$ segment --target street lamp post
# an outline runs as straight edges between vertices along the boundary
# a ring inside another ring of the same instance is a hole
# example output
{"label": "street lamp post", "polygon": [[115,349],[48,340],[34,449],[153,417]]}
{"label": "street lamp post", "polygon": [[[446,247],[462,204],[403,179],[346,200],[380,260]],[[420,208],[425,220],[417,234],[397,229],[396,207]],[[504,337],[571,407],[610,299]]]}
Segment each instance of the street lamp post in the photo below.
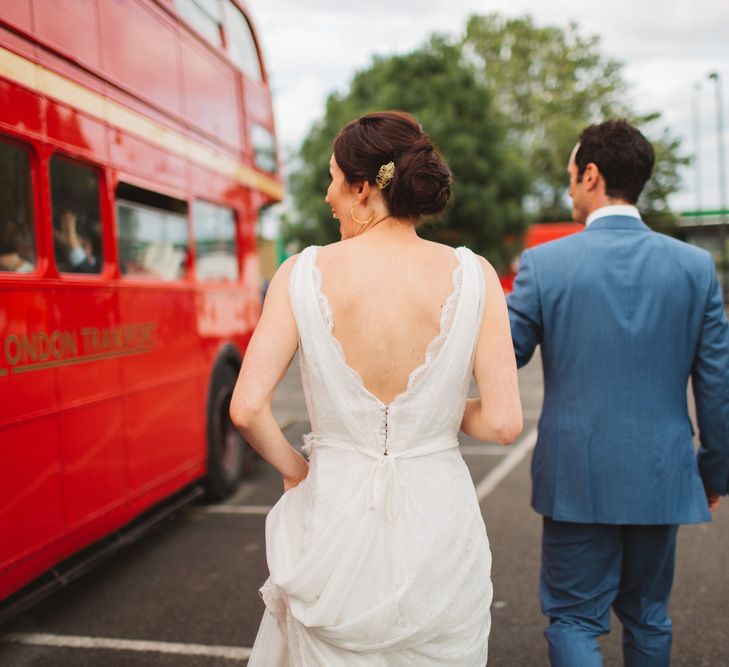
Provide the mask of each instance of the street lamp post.
{"label": "street lamp post", "polygon": [[694,83],[694,93],[692,101],[692,113],[693,119],[692,128],[694,152],[695,200],[695,208],[699,215],[698,222],[700,226],[703,222],[703,216],[700,212],[703,210],[702,191],[701,163],[700,158],[700,136],[701,132],[700,121],[700,99],[701,85],[698,83]]}
{"label": "street lamp post", "polygon": [[725,301],[729,298],[729,277],[727,260],[726,207],[727,209],[726,194],[725,163],[724,153],[723,106],[722,101],[721,80],[718,72],[711,72],[708,77],[715,82],[716,92],[717,126],[717,137],[719,168],[719,184],[720,228],[719,232],[722,284]]}

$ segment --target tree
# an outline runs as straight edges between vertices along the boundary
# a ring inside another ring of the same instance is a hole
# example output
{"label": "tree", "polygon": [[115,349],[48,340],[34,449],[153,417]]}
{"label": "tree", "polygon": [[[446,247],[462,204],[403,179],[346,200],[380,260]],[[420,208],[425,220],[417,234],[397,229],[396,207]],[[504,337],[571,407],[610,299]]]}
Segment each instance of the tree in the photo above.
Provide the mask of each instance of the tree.
{"label": "tree", "polygon": [[[648,225],[655,230],[664,233],[674,235],[678,232],[676,216],[672,212],[668,204],[668,197],[680,188],[681,180],[678,170],[680,165],[689,164],[689,159],[679,155],[681,141],[671,136],[667,130],[663,129],[662,134],[652,140],[656,158],[653,174],[642,193],[638,204],[643,218]],[[642,125],[658,120],[658,113],[644,117]]]}
{"label": "tree", "polygon": [[645,128],[656,125],[660,114],[636,115],[628,101],[628,88],[622,74],[622,63],[601,54],[599,37],[583,38],[574,22],[565,29],[552,26],[538,27],[530,17],[508,19],[496,14],[470,17],[462,43],[464,52],[478,70],[480,80],[493,91],[496,106],[508,119],[510,140],[518,147],[529,163],[533,182],[531,204],[540,220],[565,219],[569,214],[565,198],[567,160],[581,130],[587,125],[612,117],[628,118],[653,140],[657,158],[654,178],[648,184],[642,202],[647,218],[663,230],[672,223],[667,197],[679,187],[677,168],[686,161],[679,154],[679,142],[665,131],[657,138],[652,138]]}
{"label": "tree", "polygon": [[328,97],[324,118],[312,127],[301,148],[301,164],[289,181],[297,213],[286,222],[284,230],[288,238],[307,243],[325,243],[339,239],[338,227],[323,199],[329,182],[328,163],[335,135],[347,122],[368,112],[386,109],[399,109],[414,114],[444,156],[454,175],[453,202],[437,223],[426,225],[421,233],[429,238],[452,244],[465,244],[488,257],[498,267],[505,267],[510,260],[510,251],[504,244],[504,238],[521,236],[528,223],[523,212],[523,200],[529,189],[529,179],[521,156],[508,141],[505,120],[493,105],[493,95],[478,79],[472,65],[462,57],[461,47],[434,36],[424,46],[409,54],[375,59],[370,68],[356,74],[347,93]]}

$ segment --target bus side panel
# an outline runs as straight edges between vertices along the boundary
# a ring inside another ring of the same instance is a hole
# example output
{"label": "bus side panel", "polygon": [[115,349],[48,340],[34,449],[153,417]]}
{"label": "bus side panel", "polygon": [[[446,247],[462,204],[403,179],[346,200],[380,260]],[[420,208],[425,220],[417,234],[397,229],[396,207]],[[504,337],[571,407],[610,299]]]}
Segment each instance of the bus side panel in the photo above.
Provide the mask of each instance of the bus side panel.
{"label": "bus side panel", "polygon": [[181,41],[182,60],[184,81],[186,117],[194,124],[226,144],[239,151],[241,146],[240,127],[241,112],[237,92],[236,76],[232,70],[189,37],[183,35]]}
{"label": "bus side panel", "polygon": [[29,33],[32,32],[32,23],[31,0],[14,0],[14,2],[4,2],[0,3],[0,17],[10,23],[18,26]]}
{"label": "bus side panel", "polygon": [[193,290],[186,287],[158,289],[146,286],[130,286],[120,291],[121,322],[143,322],[154,328],[147,354],[130,356],[124,359],[121,366],[130,489],[133,496],[132,510],[136,514],[199,474],[206,456],[205,426],[197,406],[199,379],[202,372],[200,344],[196,336],[194,313]]}
{"label": "bus side panel", "polygon": [[[56,416],[48,416],[0,429],[0,456],[3,462],[0,471],[0,591],[0,600],[17,588],[23,566],[30,569],[22,583],[30,580],[41,570],[61,559],[63,546],[61,539],[64,528],[61,483],[61,470],[58,453],[57,422]],[[38,557],[44,560],[45,566],[36,570]],[[0,378],[1,386],[8,378]]]}
{"label": "bus side panel", "polygon": [[232,343],[242,354],[260,317],[262,284],[255,237],[257,222],[254,195],[251,190],[240,185],[232,185],[228,179],[191,163],[190,168],[193,198],[214,201],[232,209],[235,213],[238,256],[240,267],[240,279],[234,283],[199,283],[196,295],[196,330],[204,350],[205,371],[203,376],[204,402],[206,406],[212,368],[222,346],[226,343]]}
{"label": "bus side panel", "polygon": [[[0,444],[0,585],[0,599],[16,587],[14,583],[20,575],[18,568],[23,563],[29,563],[41,548],[46,562],[51,564],[58,559],[61,547],[59,540],[64,530],[64,515],[58,433],[56,369],[45,365],[54,359],[51,343],[52,329],[49,308],[43,293],[23,287],[20,280],[15,288],[0,284]],[[14,282],[11,276],[1,276],[0,281]]]}
{"label": "bus side panel", "polygon": [[105,74],[121,87],[136,93],[178,116],[182,117],[182,97],[179,76],[178,51],[178,37],[175,27],[160,10],[138,0],[129,0],[125,2],[99,2],[100,26],[100,38]]}
{"label": "bus side panel", "polygon": [[106,128],[102,123],[90,117],[63,104],[49,101],[47,108],[46,119],[47,135],[49,140],[60,143],[64,148],[69,147],[73,153],[78,153],[95,162],[106,161],[107,155],[107,145]]}
{"label": "bus side panel", "polygon": [[119,363],[123,355],[134,351],[125,344],[123,333],[115,324],[117,307],[114,290],[97,285],[94,278],[83,280],[76,278],[79,282],[55,293],[59,316],[57,330],[74,332],[77,357],[72,362],[58,369],[60,408],[59,422],[69,554],[101,537],[122,523],[126,519],[125,504],[128,488],[125,472]]}
{"label": "bus side panel", "polygon": [[40,134],[42,129],[41,112],[41,98],[36,94],[14,84],[0,77],[0,125],[4,125],[13,129],[20,127],[31,133]]}
{"label": "bus side panel", "polygon": [[165,151],[141,139],[134,137],[127,133],[111,130],[111,156],[112,164],[121,171],[142,175],[147,179],[165,184],[179,190],[183,189],[187,174],[187,164],[184,158]]}
{"label": "bus side panel", "polygon": [[36,35],[44,42],[72,56],[86,65],[96,69],[100,68],[97,15],[92,2],[81,2],[75,1],[59,3],[55,0],[34,0],[34,25]]}
{"label": "bus side panel", "polygon": [[274,120],[271,93],[265,85],[245,77],[244,82],[243,93],[246,104],[246,110],[249,122],[259,124],[272,131],[274,127]]}

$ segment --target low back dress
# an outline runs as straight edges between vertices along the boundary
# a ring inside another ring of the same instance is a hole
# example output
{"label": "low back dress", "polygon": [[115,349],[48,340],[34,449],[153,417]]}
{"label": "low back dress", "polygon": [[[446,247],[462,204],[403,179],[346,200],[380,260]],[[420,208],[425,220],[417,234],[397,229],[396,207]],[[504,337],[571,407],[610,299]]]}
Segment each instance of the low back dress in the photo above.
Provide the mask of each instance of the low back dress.
{"label": "low back dress", "polygon": [[306,480],[282,496],[266,518],[266,548],[270,576],[260,591],[267,607],[248,663],[250,667],[316,667],[438,666],[481,667],[486,664],[492,593],[490,548],[471,476],[458,449],[458,436],[472,374],[474,354],[484,309],[484,277],[478,258],[464,246],[454,250],[458,263],[452,274],[453,289],[442,309],[439,336],[428,345],[424,363],[410,374],[407,389],[387,404],[367,390],[358,374],[346,364],[343,350],[333,334],[333,321],[316,262],[318,246],[309,246],[297,257],[290,279],[290,300],[298,329],[301,375],[312,432],[303,437],[311,466]]}

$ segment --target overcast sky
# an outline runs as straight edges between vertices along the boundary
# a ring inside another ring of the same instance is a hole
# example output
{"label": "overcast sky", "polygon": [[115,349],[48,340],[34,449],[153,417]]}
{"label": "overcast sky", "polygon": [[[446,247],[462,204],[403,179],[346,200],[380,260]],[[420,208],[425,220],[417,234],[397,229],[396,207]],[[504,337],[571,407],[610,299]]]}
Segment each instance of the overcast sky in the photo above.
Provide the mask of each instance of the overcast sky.
{"label": "overcast sky", "polygon": [[[729,152],[729,123],[726,118],[729,101],[729,4],[723,0],[617,0],[590,4],[573,0],[371,0],[363,4],[338,0],[246,0],[260,36],[273,89],[278,135],[284,157],[297,150],[312,123],[322,116],[327,96],[334,91],[345,91],[355,71],[367,67],[374,56],[408,52],[423,43],[432,32],[461,35],[470,14],[497,12],[510,16],[532,15],[538,24],[565,27],[573,20],[578,23],[582,36],[599,35],[604,53],[625,63],[624,76],[631,86],[630,100],[639,111],[661,111],[664,125],[683,140],[684,153],[694,154],[692,100],[698,98],[700,137],[698,155],[703,184],[699,193],[704,209],[719,206],[716,93],[715,84],[707,79],[709,71],[718,71],[723,81],[725,144]],[[695,167],[684,170],[684,189],[671,200],[674,208],[682,210],[696,207]]]}

